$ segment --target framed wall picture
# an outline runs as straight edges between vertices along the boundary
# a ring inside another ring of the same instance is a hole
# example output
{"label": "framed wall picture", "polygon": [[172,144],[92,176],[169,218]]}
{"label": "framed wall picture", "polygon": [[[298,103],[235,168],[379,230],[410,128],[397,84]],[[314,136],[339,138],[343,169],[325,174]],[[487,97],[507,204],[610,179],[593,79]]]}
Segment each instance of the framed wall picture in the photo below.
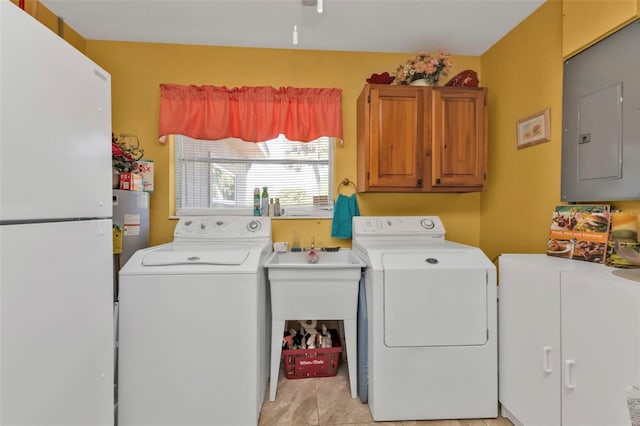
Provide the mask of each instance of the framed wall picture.
{"label": "framed wall picture", "polygon": [[536,113],[519,120],[516,122],[517,132],[517,148],[519,149],[550,141],[550,108],[544,110]]}

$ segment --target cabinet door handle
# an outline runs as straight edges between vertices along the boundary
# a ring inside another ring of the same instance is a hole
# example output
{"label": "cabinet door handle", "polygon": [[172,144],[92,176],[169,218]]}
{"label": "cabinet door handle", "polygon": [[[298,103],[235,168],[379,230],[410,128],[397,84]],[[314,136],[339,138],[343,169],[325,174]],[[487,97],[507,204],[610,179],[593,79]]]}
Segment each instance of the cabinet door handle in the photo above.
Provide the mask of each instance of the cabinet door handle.
{"label": "cabinet door handle", "polygon": [[543,372],[547,374],[553,373],[552,372],[552,370],[550,366],[549,358],[552,347],[548,346],[544,346],[543,349],[543,355],[542,353],[543,360],[542,364]]}
{"label": "cabinet door handle", "polygon": [[441,179],[439,178],[438,177],[435,181],[436,184],[440,184],[441,183]]}
{"label": "cabinet door handle", "polygon": [[423,184],[423,180],[421,177],[419,180],[418,178],[417,185],[419,187],[421,187]]}
{"label": "cabinet door handle", "polygon": [[565,360],[565,386],[569,389],[575,389],[576,385],[575,386],[574,374],[572,374],[574,367],[576,363],[574,360]]}

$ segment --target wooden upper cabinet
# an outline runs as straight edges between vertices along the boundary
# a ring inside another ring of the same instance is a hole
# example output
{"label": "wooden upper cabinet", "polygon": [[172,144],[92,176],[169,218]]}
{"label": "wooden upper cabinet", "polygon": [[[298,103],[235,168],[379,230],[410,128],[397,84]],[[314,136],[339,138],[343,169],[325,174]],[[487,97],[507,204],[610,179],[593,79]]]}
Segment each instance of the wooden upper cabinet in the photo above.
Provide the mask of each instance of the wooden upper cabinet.
{"label": "wooden upper cabinet", "polygon": [[358,133],[357,186],[358,192],[466,192],[483,190],[486,176],[486,88],[463,88],[378,85],[366,85],[358,98],[357,109]]}
{"label": "wooden upper cabinet", "polygon": [[640,0],[563,0],[562,5],[562,54],[565,59],[581,51],[640,17]]}
{"label": "wooden upper cabinet", "polygon": [[421,191],[423,171],[423,162],[421,156],[416,154],[423,152],[425,103],[425,94],[422,88],[385,85],[367,87],[358,98],[358,191],[388,190],[393,189],[400,191]]}
{"label": "wooden upper cabinet", "polygon": [[486,98],[486,89],[458,89],[434,88],[432,93],[432,121],[431,156],[431,183],[432,187],[456,187],[483,188],[486,175],[486,128],[487,116],[485,104]]}

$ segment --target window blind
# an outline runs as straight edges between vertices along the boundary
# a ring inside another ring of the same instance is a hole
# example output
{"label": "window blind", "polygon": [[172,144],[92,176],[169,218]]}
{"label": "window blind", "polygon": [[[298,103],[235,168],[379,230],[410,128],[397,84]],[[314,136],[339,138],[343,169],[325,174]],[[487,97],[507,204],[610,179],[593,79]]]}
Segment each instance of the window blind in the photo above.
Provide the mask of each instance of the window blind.
{"label": "window blind", "polygon": [[264,186],[268,188],[269,198],[278,199],[285,216],[330,216],[333,203],[333,164],[333,138],[324,137],[308,142],[289,141],[283,136],[264,142],[254,143],[232,138],[215,141],[199,140],[180,135],[174,135],[176,211],[177,215],[200,214],[253,214],[254,189],[259,188],[261,194]]}

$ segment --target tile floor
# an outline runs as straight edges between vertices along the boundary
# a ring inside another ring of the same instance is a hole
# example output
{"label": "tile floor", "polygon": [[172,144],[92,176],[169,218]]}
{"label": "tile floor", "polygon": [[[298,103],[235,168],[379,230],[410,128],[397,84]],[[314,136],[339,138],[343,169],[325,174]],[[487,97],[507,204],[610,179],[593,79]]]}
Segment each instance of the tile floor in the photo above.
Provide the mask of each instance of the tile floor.
{"label": "tile floor", "polygon": [[425,421],[374,422],[367,405],[360,402],[360,399],[351,399],[346,362],[342,361],[336,377],[287,380],[281,368],[279,377],[276,400],[272,402],[268,401],[268,388],[258,426],[286,426],[339,425],[362,426],[374,425],[405,426],[512,426],[511,422],[505,418]]}

